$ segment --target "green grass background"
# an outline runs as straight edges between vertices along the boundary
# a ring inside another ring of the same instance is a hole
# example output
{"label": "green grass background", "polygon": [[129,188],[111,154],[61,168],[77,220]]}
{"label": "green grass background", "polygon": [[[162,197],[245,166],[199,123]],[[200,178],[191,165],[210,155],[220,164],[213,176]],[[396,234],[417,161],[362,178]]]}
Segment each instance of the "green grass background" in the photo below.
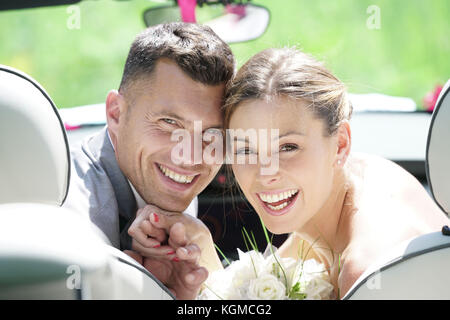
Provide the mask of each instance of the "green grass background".
{"label": "green grass background", "polygon": [[[231,45],[239,66],[255,53],[266,48],[296,45],[321,60],[342,80],[348,85],[350,92],[359,93],[375,92],[398,96],[412,97],[421,108],[423,96],[437,84],[443,84],[450,76],[450,0],[314,0],[254,0],[253,3],[267,6],[271,12],[271,22],[265,34],[257,40]],[[144,28],[142,17],[144,9],[157,4],[145,0],[125,1],[100,0],[96,1],[84,1],[78,5],[80,12],[80,29],[69,29],[67,24],[73,16],[67,6],[0,12],[0,63],[18,68],[31,75],[43,85],[60,108],[102,102],[109,90],[118,87],[129,46],[138,32]],[[380,8],[381,25],[379,30],[367,28],[366,23],[370,16],[366,9],[372,4]]]}

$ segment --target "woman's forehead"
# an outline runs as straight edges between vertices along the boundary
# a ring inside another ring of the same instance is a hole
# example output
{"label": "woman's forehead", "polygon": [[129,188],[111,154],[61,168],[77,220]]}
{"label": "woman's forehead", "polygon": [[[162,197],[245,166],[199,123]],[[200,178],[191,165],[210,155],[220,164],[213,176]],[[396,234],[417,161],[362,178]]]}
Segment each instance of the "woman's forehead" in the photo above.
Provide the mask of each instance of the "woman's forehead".
{"label": "woman's forehead", "polygon": [[256,99],[245,101],[237,106],[230,119],[230,128],[238,126],[247,128],[279,127],[280,131],[290,131],[293,129],[307,128],[318,120],[313,115],[306,102],[284,97],[277,97],[269,100],[265,99]]}

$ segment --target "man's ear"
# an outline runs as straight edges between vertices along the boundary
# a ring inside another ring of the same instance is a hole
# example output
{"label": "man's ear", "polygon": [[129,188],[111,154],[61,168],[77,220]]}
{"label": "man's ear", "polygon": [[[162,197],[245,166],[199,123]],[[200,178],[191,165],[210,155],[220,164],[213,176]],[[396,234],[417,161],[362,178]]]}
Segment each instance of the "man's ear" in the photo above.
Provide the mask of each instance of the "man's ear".
{"label": "man's ear", "polygon": [[106,100],[105,107],[106,105],[106,117],[108,128],[109,134],[115,147],[117,139],[119,129],[119,125],[121,120],[123,121],[123,116],[126,107],[126,103],[123,96],[116,90],[111,90],[108,94]]}
{"label": "man's ear", "polygon": [[351,149],[351,129],[348,120],[344,120],[340,125],[336,133],[337,137],[337,144],[336,165],[342,167],[345,163],[347,159]]}

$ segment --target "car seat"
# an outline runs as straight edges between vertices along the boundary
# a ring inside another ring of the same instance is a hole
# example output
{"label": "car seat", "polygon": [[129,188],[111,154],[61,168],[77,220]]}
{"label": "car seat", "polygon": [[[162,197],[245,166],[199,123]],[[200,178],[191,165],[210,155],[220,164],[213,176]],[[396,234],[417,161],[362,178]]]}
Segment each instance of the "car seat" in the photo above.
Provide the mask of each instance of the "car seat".
{"label": "car seat", "polygon": [[19,71],[9,67],[0,65],[0,299],[174,299],[170,291],[150,273],[134,260],[119,250],[111,246],[105,235],[85,216],[61,207],[68,192],[70,177],[70,156],[66,133],[56,107],[46,92],[34,79]]}
{"label": "car seat", "polygon": [[[450,299],[450,231],[448,226],[443,226],[442,231],[426,234],[418,237],[393,249],[370,267],[359,278],[348,292],[343,299],[406,299],[410,300],[421,299]],[[448,216],[450,209],[450,171],[448,167],[450,160],[450,79],[444,87],[437,101],[432,117],[428,135],[426,154],[426,169],[428,181],[433,198],[441,209]]]}

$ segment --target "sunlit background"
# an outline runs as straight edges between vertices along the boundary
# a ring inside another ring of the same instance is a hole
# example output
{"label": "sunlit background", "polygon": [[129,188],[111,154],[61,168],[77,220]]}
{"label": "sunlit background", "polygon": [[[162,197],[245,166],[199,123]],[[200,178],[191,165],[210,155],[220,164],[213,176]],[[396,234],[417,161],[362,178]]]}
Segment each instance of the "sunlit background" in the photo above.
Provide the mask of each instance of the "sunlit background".
{"label": "sunlit background", "polygon": [[[266,32],[260,39],[231,45],[240,66],[252,55],[265,48],[296,45],[321,60],[342,80],[348,85],[350,92],[357,93],[377,92],[395,96],[411,97],[421,109],[423,97],[437,85],[445,83],[450,76],[450,0],[386,0],[382,1],[368,0],[255,0],[251,3],[267,6],[271,12],[271,22]],[[59,108],[63,108],[103,102],[109,89],[117,89],[129,47],[136,34],[145,27],[142,17],[144,9],[161,4],[146,0],[124,1],[102,0],[95,1],[87,0],[77,5],[80,13],[79,28],[70,21],[74,14],[67,6],[0,12],[0,63],[17,68],[29,74],[44,86]],[[380,28],[370,28],[371,13],[367,9],[374,4],[380,9]]]}

